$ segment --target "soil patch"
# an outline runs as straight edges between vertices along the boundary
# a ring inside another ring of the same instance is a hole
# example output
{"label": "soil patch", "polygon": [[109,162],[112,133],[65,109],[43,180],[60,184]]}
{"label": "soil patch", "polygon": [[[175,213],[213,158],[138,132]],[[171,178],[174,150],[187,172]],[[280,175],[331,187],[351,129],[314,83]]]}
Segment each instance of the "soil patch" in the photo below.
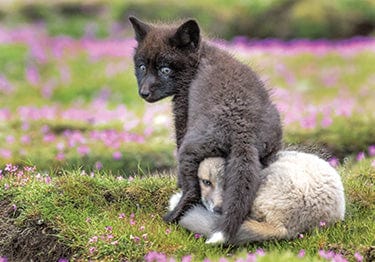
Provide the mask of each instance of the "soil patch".
{"label": "soil patch", "polygon": [[69,247],[60,242],[56,235],[57,231],[49,227],[41,221],[27,221],[24,225],[19,226],[14,223],[15,219],[19,214],[13,208],[9,200],[5,199],[6,200],[0,200],[0,257],[6,257],[9,262],[14,261],[57,261],[61,258],[69,258],[73,253]]}

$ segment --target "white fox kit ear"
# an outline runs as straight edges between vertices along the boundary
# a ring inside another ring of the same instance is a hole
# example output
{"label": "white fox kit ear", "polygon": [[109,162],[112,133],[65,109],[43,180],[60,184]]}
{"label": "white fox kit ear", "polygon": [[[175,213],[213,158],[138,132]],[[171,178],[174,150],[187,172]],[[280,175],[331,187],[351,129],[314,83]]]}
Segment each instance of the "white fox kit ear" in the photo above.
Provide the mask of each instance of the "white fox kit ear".
{"label": "white fox kit ear", "polygon": [[137,42],[141,42],[146,36],[149,31],[150,31],[151,27],[151,26],[143,22],[132,16],[131,17],[130,15],[129,20],[131,23],[135,32],[135,37],[137,41]]}
{"label": "white fox kit ear", "polygon": [[200,38],[200,29],[196,21],[194,20],[189,20],[183,24],[179,27],[174,35],[170,40],[172,45],[173,45],[181,49],[195,49],[199,46]]}

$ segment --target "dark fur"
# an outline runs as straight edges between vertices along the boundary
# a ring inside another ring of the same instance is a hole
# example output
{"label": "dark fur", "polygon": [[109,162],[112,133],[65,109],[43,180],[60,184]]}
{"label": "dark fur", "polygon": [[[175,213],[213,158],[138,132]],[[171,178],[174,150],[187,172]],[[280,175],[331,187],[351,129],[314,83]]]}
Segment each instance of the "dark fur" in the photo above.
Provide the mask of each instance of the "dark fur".
{"label": "dark fur", "polygon": [[[178,27],[161,25],[157,26],[141,22],[132,16],[130,20],[135,31],[138,44],[134,58],[135,68],[140,94],[147,102],[154,102],[168,96],[173,96],[173,106],[178,152],[178,184],[182,189],[183,195],[177,207],[163,218],[168,222],[177,221],[185,211],[200,200],[200,190],[197,174],[199,163],[205,158],[218,156],[226,158],[224,189],[223,215],[217,226],[217,231],[222,231],[229,239],[233,237],[249,212],[260,182],[258,174],[262,167],[272,162],[281,145],[282,132],[279,115],[262,83],[254,72],[227,53],[201,39],[199,26],[194,20],[190,20]],[[162,75],[162,67],[167,67],[173,70],[166,75]]]}

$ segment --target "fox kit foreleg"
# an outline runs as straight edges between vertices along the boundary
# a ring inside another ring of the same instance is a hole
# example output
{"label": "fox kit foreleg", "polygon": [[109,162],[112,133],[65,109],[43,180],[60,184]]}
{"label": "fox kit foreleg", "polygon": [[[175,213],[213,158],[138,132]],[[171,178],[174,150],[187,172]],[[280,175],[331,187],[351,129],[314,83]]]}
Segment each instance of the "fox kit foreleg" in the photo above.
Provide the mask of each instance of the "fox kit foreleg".
{"label": "fox kit foreleg", "polygon": [[214,156],[221,155],[218,149],[219,148],[216,142],[208,136],[198,135],[196,133],[191,135],[186,135],[178,153],[178,182],[182,190],[182,197],[175,208],[164,216],[164,220],[167,222],[175,222],[190,208],[194,205],[200,202],[201,197],[198,177],[197,175],[200,162],[205,158]]}
{"label": "fox kit foreleg", "polygon": [[259,174],[261,170],[261,165],[259,161],[258,153],[255,147],[248,144],[246,145],[234,145],[231,152],[228,156],[223,179],[224,179],[223,214],[218,223],[216,231],[221,232],[224,238],[224,241],[228,240],[229,242],[234,241],[237,233],[240,226],[245,220],[250,213],[258,189],[260,185],[260,181]]}

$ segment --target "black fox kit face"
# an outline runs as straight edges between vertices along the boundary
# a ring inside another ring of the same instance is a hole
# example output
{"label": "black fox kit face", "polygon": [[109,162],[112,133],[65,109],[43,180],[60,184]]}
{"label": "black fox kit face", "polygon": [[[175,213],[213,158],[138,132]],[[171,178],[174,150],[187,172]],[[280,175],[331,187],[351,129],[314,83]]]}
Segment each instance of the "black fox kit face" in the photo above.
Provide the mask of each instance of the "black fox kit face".
{"label": "black fox kit face", "polygon": [[155,102],[169,96],[175,95],[179,91],[180,87],[189,83],[195,74],[198,63],[198,48],[200,40],[198,24],[193,20],[189,20],[179,27],[156,27],[142,22],[133,17],[129,17],[133,26],[138,44],[134,57],[135,73],[137,79],[139,95],[148,102]]}
{"label": "black fox kit face", "polygon": [[224,158],[206,158],[200,165],[198,170],[198,174],[201,192],[202,203],[209,211],[220,214],[222,213],[222,209],[223,197],[222,199],[223,191],[223,180],[222,178],[224,174]]}

